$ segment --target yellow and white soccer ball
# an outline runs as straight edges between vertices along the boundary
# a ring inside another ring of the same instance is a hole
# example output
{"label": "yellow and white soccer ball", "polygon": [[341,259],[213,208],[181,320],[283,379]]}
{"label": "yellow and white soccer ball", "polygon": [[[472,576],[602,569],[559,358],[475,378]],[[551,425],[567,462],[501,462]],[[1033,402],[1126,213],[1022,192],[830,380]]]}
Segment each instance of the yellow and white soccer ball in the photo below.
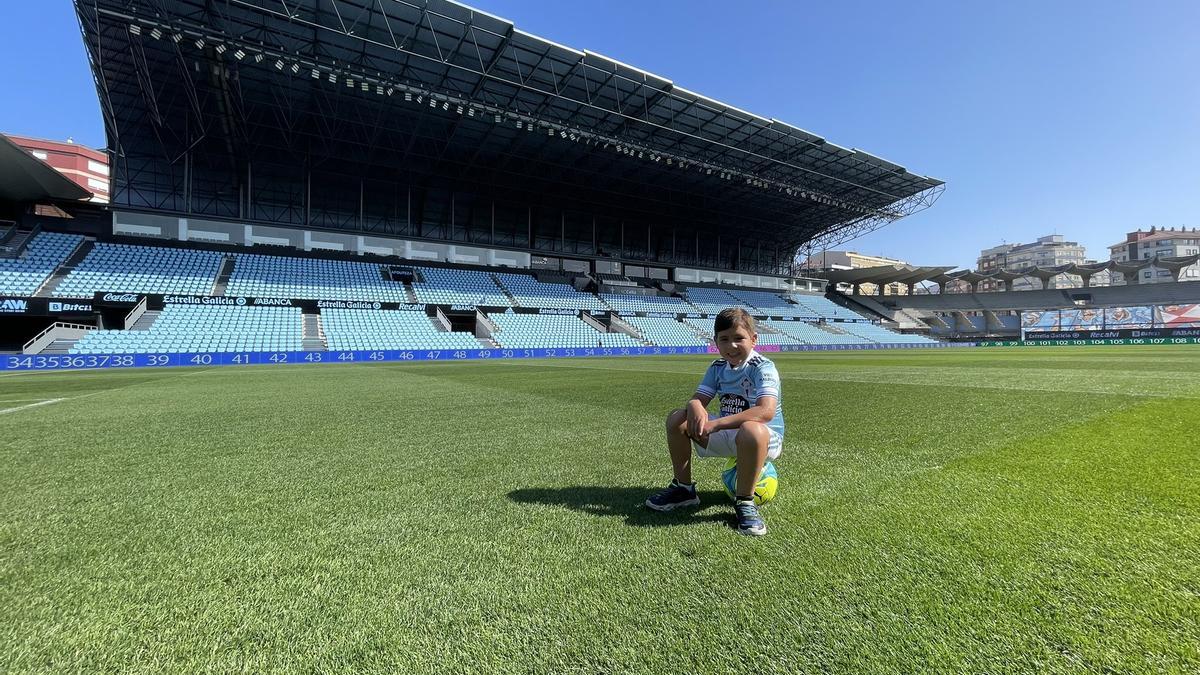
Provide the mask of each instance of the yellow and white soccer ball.
{"label": "yellow and white soccer ball", "polygon": [[[756,505],[761,505],[772,500],[776,495],[779,483],[777,470],[771,461],[767,461],[764,466],[754,487],[753,497]],[[726,492],[731,499],[736,498],[736,458],[729,458],[722,476],[723,481]]]}

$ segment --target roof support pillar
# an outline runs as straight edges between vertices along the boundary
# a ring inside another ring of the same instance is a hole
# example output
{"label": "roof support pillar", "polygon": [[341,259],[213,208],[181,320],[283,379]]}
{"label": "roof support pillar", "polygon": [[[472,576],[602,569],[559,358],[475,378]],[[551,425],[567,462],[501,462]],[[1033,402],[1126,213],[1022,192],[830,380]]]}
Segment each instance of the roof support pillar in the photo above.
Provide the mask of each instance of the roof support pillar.
{"label": "roof support pillar", "polygon": [[311,214],[312,190],[311,169],[306,165],[305,172],[305,178],[306,186],[305,199],[304,220],[305,226],[311,226]]}

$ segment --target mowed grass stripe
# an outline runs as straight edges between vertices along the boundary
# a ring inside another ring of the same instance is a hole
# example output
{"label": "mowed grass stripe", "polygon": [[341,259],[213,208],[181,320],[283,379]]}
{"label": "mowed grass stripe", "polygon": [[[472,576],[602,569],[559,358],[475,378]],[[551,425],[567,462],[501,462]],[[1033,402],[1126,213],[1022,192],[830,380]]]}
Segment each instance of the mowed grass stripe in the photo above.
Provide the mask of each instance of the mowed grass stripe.
{"label": "mowed grass stripe", "polygon": [[[958,368],[903,368],[897,366],[847,369],[821,365],[806,365],[803,370],[781,373],[781,379],[803,381],[840,381],[882,385],[919,386],[971,389],[995,389],[1021,391],[1111,394],[1138,397],[1165,398],[1200,398],[1200,376],[1188,373],[1157,374],[1153,373],[1095,372],[1061,369],[980,368],[968,371]],[[649,364],[642,367],[627,362],[624,366],[598,364],[594,361],[563,360],[559,362],[504,362],[505,366],[522,369],[558,368],[597,371],[619,371],[690,376],[699,381],[695,370],[653,367]],[[777,358],[779,363],[787,363],[791,356]],[[1055,385],[1046,384],[1048,379],[1054,381]]]}
{"label": "mowed grass stripe", "polygon": [[[1196,598],[1184,555],[1195,560],[1196,452],[1183,399],[1140,399],[1113,393],[1039,392],[810,379],[784,384],[788,433],[780,499],[765,510],[772,533],[760,542],[732,534],[716,461],[696,463],[704,504],[699,511],[661,516],[639,506],[669,475],[662,435],[662,416],[688,398],[709,358],[586,361],[610,372],[490,363],[293,367],[145,373],[81,373],[73,384],[96,395],[0,420],[0,670],[369,670],[395,672],[632,672],[757,670],[763,672],[1186,670],[1197,668],[1197,628],[1186,601]],[[778,357],[784,376],[829,361],[802,354]],[[896,352],[892,367],[912,367],[913,358]],[[845,354],[843,368],[859,371],[865,364]],[[47,389],[61,391],[73,381],[47,379]]]}

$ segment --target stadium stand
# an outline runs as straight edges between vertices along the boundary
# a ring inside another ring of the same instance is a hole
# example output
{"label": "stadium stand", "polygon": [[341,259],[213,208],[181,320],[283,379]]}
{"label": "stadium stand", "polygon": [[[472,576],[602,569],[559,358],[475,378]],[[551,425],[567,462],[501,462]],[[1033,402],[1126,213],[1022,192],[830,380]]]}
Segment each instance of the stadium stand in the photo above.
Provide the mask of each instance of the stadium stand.
{"label": "stadium stand", "polygon": [[763,322],[769,327],[797,340],[802,344],[867,344],[873,341],[859,336],[839,331],[832,332],[803,321],[794,321],[775,321]]}
{"label": "stadium stand", "polygon": [[[506,348],[575,348],[657,346],[705,346],[711,343],[711,319],[677,319],[696,310],[710,315],[730,306],[743,306],[756,315],[783,317],[783,321],[761,323],[760,343],[768,345],[927,343],[930,339],[893,332],[823,297],[811,295],[782,296],[776,293],[735,288],[691,287],[685,289],[687,300],[675,296],[607,293],[600,296],[575,289],[569,275],[548,273],[544,280],[530,274],[446,267],[414,266],[411,286],[393,278],[391,266],[379,263],[255,253],[226,253],[210,250],[97,242],[90,250],[78,247],[83,237],[42,232],[18,260],[0,261],[0,276],[5,294],[28,295],[38,288],[59,297],[87,297],[96,292],[244,296],[293,299],[532,308],[617,312],[645,341],[620,332],[607,332],[578,316],[492,311],[495,343]],[[423,311],[326,307],[308,317],[312,327],[307,343],[302,311],[298,308],[267,309],[259,307],[169,305],[148,330],[101,330],[89,334],[75,345],[75,354],[111,353],[317,349],[477,349],[487,344],[459,325],[457,331],[441,330]],[[945,321],[953,327],[962,325],[962,311],[952,311]],[[673,315],[666,317],[636,316],[647,312]],[[1010,325],[1018,317],[1006,315]]]}
{"label": "stadium stand", "polygon": [[208,295],[213,288],[224,254],[212,251],[152,246],[117,244],[98,242],[83,260],[59,284],[52,293],[56,297],[77,298],[90,297],[97,292]]}
{"label": "stadium stand", "polygon": [[812,295],[795,294],[789,296],[791,300],[810,311],[815,318],[829,320],[852,321],[868,321],[865,317],[822,296]]}
{"label": "stadium stand", "polygon": [[593,275],[597,280],[611,285],[635,287],[639,286],[638,282],[626,276],[622,275],[607,273],[597,273]]}
{"label": "stadium stand", "polygon": [[473,270],[426,267],[416,268],[422,279],[412,284],[418,303],[427,304],[442,304],[493,307],[512,307],[512,302],[489,273]]}
{"label": "stadium stand", "polygon": [[624,333],[602,333],[576,316],[565,315],[522,314],[507,312],[490,314],[489,317],[499,329],[492,338],[504,348],[584,348],[607,347],[630,347],[645,346],[640,341]]}
{"label": "stadium stand", "polygon": [[759,345],[787,346],[794,345],[803,345],[805,343],[798,339],[786,334],[777,332],[766,326],[760,325],[759,329],[758,340]]}
{"label": "stadium stand", "polygon": [[874,324],[865,322],[845,322],[837,325],[838,327],[848,333],[879,344],[918,344],[935,343],[936,341],[923,336],[898,333]]}
{"label": "stadium stand", "polygon": [[692,328],[695,331],[704,336],[712,343],[714,337],[712,329],[713,325],[712,320],[696,319],[680,319],[681,323]]}
{"label": "stadium stand", "polygon": [[759,313],[771,316],[814,319],[820,317],[805,306],[789,302],[782,297],[772,293],[757,291],[731,290],[727,292],[742,304],[747,305],[758,310]]}
{"label": "stadium stand", "polygon": [[83,240],[83,236],[46,232],[41,232],[33,238],[19,257],[11,259],[0,259],[0,294],[14,296],[32,296],[36,291],[70,255]]}
{"label": "stadium stand", "polygon": [[629,316],[624,319],[641,333],[651,345],[662,346],[707,346],[710,342],[697,336],[693,330],[675,318],[662,318]]}
{"label": "stadium stand", "polygon": [[396,310],[337,309],[326,308],[320,314],[329,350],[416,349],[443,349],[448,350],[479,349],[482,345],[474,336],[463,332],[439,331],[424,312]]}
{"label": "stadium stand", "polygon": [[692,313],[697,310],[682,299],[670,296],[662,296],[601,293],[600,297],[612,309],[622,315],[629,315],[639,312],[681,314]]}
{"label": "stadium stand", "polygon": [[300,308],[286,307],[253,307],[218,305],[167,305],[148,330],[97,330],[83,337],[69,351],[73,354],[104,354],[218,352],[300,350],[302,340],[302,312]]}
{"label": "stadium stand", "polygon": [[238,254],[225,290],[225,295],[306,299],[318,299],[406,303],[410,300],[402,283],[385,278],[380,264],[350,261],[292,257],[279,255]]}
{"label": "stadium stand", "polygon": [[733,306],[744,306],[742,302],[723,289],[700,287],[690,287],[685,290],[686,300],[701,312],[708,314],[716,314],[726,308]]}
{"label": "stadium stand", "polygon": [[588,310],[602,311],[606,309],[594,295],[581,292],[569,285],[558,283],[544,283],[526,274],[496,273],[495,276],[513,297],[518,305],[525,307]]}

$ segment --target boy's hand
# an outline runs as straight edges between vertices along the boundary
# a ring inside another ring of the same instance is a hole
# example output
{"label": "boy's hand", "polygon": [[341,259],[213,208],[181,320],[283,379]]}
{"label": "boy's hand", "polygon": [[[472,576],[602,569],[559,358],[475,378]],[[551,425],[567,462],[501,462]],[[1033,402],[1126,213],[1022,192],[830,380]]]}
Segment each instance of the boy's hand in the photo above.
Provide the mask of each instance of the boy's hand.
{"label": "boy's hand", "polygon": [[689,402],[687,409],[687,431],[689,436],[694,439],[699,440],[708,435],[708,428],[710,424],[707,411],[703,405],[698,401],[694,399]]}

